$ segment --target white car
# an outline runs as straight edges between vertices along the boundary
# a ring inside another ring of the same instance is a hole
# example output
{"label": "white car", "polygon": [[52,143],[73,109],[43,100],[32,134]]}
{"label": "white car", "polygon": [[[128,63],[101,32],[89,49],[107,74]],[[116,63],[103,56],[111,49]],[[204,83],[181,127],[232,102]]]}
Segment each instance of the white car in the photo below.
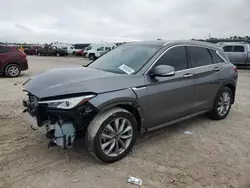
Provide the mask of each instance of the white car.
{"label": "white car", "polygon": [[101,56],[111,50],[117,47],[116,46],[116,45],[112,43],[113,44],[109,44],[105,43],[106,44],[92,44],[87,47],[83,52],[83,56],[86,57],[91,58],[89,59],[93,60],[100,57]]}

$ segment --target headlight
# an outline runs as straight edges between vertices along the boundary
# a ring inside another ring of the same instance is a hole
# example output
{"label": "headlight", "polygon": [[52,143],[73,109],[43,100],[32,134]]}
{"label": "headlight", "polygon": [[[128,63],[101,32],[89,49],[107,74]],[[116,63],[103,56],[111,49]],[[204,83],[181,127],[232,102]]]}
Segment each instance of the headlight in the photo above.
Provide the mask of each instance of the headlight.
{"label": "headlight", "polygon": [[78,105],[78,104],[82,104],[86,102],[92,98],[96,96],[97,95],[89,95],[85,96],[77,97],[62,99],[46,101],[40,101],[37,103],[42,104],[48,104],[48,107],[51,108],[68,109],[70,109]]}

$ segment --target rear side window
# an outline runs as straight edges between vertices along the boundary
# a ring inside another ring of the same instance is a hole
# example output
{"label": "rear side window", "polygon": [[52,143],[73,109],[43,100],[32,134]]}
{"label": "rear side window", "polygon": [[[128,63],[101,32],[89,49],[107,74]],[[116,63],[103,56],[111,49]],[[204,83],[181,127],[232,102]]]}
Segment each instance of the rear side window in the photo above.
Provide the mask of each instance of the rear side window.
{"label": "rear side window", "polygon": [[233,50],[233,46],[224,46],[223,48],[225,52],[232,52]]}
{"label": "rear side window", "polygon": [[232,51],[237,52],[244,52],[245,51],[244,46],[234,46],[234,50]]}
{"label": "rear side window", "polygon": [[213,64],[212,56],[210,54],[208,49],[200,47],[191,46],[189,47],[188,47],[191,59],[191,67],[196,67],[208,65]]}
{"label": "rear side window", "polygon": [[215,50],[210,50],[212,49],[209,50],[211,55],[213,59],[213,63],[224,63],[225,61],[217,54]]}
{"label": "rear side window", "polygon": [[187,59],[186,50],[184,46],[180,46],[182,47],[175,47],[167,51],[158,61],[156,65],[168,65],[174,67],[176,71],[187,69],[188,65],[187,63]]}
{"label": "rear side window", "polygon": [[0,46],[0,53],[7,53],[9,51],[7,47],[3,46]]}

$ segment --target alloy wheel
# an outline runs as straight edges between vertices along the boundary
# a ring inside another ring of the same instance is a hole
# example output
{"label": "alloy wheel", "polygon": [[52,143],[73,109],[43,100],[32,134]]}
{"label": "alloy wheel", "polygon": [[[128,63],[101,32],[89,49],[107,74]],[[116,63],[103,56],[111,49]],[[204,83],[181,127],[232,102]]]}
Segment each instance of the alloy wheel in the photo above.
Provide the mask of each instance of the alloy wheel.
{"label": "alloy wheel", "polygon": [[19,68],[15,65],[12,65],[8,67],[7,71],[8,75],[13,77],[17,76],[20,72]]}
{"label": "alloy wheel", "polygon": [[101,148],[104,154],[110,157],[115,157],[121,154],[127,149],[130,144],[132,140],[133,134],[133,130],[131,122],[127,119],[122,117],[113,120],[108,124],[105,127],[101,135]]}
{"label": "alloy wheel", "polygon": [[218,102],[217,111],[220,116],[223,116],[229,111],[231,102],[231,97],[229,92],[225,91],[221,94],[221,95]]}

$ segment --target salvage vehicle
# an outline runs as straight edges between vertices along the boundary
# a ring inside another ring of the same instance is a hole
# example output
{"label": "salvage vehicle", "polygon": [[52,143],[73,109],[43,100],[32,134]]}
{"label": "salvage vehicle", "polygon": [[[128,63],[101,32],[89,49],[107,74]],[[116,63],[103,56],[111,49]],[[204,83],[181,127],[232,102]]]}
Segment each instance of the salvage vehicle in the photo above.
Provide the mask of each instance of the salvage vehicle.
{"label": "salvage vehicle", "polygon": [[241,44],[234,43],[230,44],[224,44],[223,47],[224,50],[226,55],[227,55],[229,59],[234,65],[241,66],[249,66],[250,68],[250,48],[249,44]]}
{"label": "salvage vehicle", "polygon": [[58,48],[55,46],[46,45],[42,48],[38,48],[36,51],[38,52],[36,52],[38,56],[54,55],[55,56],[67,56],[68,54],[67,49]]}
{"label": "salvage vehicle", "polygon": [[17,77],[20,75],[21,71],[24,71],[28,69],[28,64],[26,56],[26,54],[21,51],[16,47],[8,46],[0,46],[0,72],[1,76],[3,74],[9,77]]}
{"label": "salvage vehicle", "polygon": [[236,67],[229,62],[221,47],[211,44],[195,41],[166,41],[160,40],[149,42],[139,42],[121,45],[93,62],[86,67],[71,67],[52,70],[35,76],[24,83],[24,90],[27,94],[27,99],[23,99],[24,112],[33,128],[42,131],[50,141],[49,146],[55,145],[65,148],[72,147],[75,141],[85,135],[86,144],[90,153],[98,159],[106,163],[118,161],[128,154],[134,144],[138,134],[167,126],[201,114],[206,114],[213,119],[218,120],[226,118],[234,101],[238,75]]}

